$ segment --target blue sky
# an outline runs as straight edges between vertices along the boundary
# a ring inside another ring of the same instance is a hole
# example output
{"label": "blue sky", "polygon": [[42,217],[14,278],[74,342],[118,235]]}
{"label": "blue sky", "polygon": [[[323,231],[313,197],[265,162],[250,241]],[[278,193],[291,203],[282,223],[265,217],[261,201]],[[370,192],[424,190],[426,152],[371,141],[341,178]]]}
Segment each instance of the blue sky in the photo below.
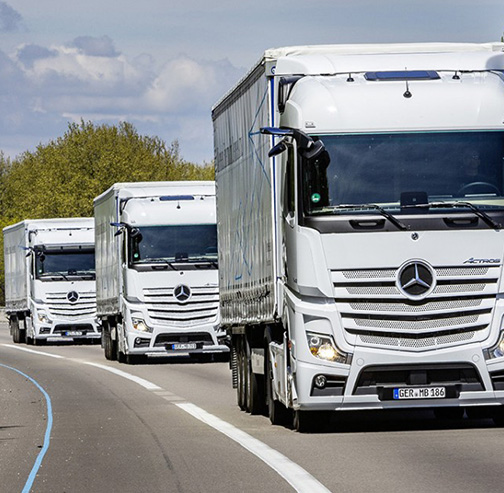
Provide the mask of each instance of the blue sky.
{"label": "blue sky", "polygon": [[229,0],[134,0],[85,0],[0,0],[0,150],[11,157],[61,136],[65,131],[69,121],[91,120],[97,123],[114,124],[123,120],[132,122],[141,134],[157,135],[168,143],[178,139],[183,158],[197,163],[210,162],[213,156],[210,108],[250,67],[267,48],[291,45],[342,43],[427,42],[432,41],[473,42],[498,41],[504,30],[504,2],[500,0],[268,0],[243,1]]}

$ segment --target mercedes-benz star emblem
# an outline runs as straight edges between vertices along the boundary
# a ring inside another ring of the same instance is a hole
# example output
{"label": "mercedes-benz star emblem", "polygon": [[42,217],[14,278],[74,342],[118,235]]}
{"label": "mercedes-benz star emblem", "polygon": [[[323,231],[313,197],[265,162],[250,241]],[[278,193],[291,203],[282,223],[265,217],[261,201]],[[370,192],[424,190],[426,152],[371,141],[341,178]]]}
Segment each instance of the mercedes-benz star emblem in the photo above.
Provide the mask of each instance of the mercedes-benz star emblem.
{"label": "mercedes-benz star emblem", "polygon": [[78,293],[75,291],[71,291],[67,294],[67,298],[70,303],[74,303],[78,301],[79,297]]}
{"label": "mercedes-benz star emblem", "polygon": [[397,285],[400,291],[406,296],[411,299],[421,299],[431,293],[435,286],[434,272],[431,266],[426,263],[419,261],[412,261],[405,264],[398,272]]}
{"label": "mercedes-benz star emblem", "polygon": [[174,295],[177,300],[181,302],[185,302],[189,299],[191,295],[191,291],[189,287],[185,285],[181,284],[181,285],[176,286],[174,290]]}

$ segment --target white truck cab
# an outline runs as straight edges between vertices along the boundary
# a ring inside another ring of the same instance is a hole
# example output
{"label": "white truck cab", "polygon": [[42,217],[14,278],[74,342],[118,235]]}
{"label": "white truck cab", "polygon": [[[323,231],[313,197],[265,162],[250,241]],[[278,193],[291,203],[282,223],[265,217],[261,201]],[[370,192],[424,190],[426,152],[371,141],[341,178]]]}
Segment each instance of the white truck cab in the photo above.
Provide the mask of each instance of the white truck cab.
{"label": "white truck cab", "polygon": [[101,328],[96,319],[96,296],[94,250],[94,222],[92,218],[59,218],[50,219],[26,220],[4,228],[6,311],[9,320],[10,329],[14,342],[27,342],[31,344],[39,344],[48,341],[77,340],[92,340],[99,341],[101,337]]}
{"label": "white truck cab", "polygon": [[118,183],[95,199],[97,288],[98,314],[104,326],[103,343],[106,358],[131,363],[143,357],[189,355],[202,359],[216,355],[224,358],[230,353],[225,341],[225,333],[220,330],[220,317],[218,301],[218,279],[215,186],[213,182],[145,182],[141,183]]}

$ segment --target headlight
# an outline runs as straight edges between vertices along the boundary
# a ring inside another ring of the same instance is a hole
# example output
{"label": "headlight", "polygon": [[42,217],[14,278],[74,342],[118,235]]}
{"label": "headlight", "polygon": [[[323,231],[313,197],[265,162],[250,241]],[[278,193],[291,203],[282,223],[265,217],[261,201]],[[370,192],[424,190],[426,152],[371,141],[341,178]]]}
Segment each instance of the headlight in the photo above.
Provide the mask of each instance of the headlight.
{"label": "headlight", "polygon": [[307,340],[310,351],[312,355],[320,359],[333,362],[346,363],[347,361],[347,354],[342,352],[337,349],[331,336],[307,332]]}
{"label": "headlight", "polygon": [[41,311],[39,311],[37,312],[38,320],[42,323],[50,324],[51,322],[50,318],[48,316],[45,312]]}
{"label": "headlight", "polygon": [[143,332],[151,332],[154,330],[146,324],[144,320],[140,318],[136,318],[132,317],[132,323],[133,329]]}
{"label": "headlight", "polygon": [[498,342],[496,345],[490,348],[485,350],[485,357],[487,360],[490,359],[502,357],[504,356],[504,332],[501,332]]}

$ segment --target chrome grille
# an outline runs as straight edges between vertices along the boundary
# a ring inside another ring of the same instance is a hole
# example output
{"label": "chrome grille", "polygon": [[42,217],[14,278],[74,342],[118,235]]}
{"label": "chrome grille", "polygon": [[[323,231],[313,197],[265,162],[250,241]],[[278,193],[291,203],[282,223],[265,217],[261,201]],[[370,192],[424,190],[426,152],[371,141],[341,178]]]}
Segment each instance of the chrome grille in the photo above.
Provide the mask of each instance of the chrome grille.
{"label": "chrome grille", "polygon": [[358,344],[403,348],[414,350],[464,343],[479,337],[489,326],[498,288],[500,265],[486,266],[439,266],[433,268],[437,284],[432,292],[423,300],[411,300],[401,293],[396,284],[399,268],[340,270],[331,272],[336,303],[344,328],[351,340],[353,336]]}
{"label": "chrome grille", "polygon": [[91,292],[79,293],[79,298],[76,302],[72,303],[67,299],[67,293],[48,293],[46,296],[48,310],[51,317],[56,320],[60,319],[69,320],[75,320],[84,319],[96,316],[96,292]]}
{"label": "chrome grille", "polygon": [[216,322],[219,308],[219,300],[218,287],[191,287],[191,295],[187,302],[179,302],[174,295],[174,288],[151,288],[143,290],[144,297],[149,316],[153,321],[161,325],[166,325],[184,328],[190,328]]}

